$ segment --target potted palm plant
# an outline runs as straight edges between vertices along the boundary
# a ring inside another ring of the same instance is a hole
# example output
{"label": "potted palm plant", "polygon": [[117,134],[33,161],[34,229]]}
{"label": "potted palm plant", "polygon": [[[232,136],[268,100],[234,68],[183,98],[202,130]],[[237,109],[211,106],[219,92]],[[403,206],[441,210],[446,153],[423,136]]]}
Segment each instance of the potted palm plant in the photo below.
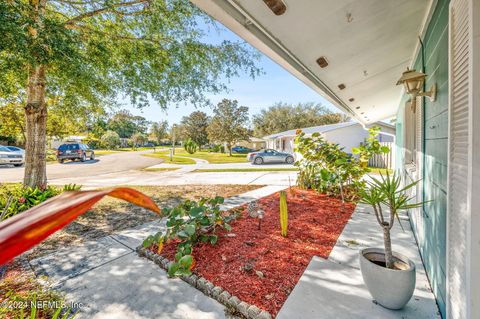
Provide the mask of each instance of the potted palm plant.
{"label": "potted palm plant", "polygon": [[367,248],[360,251],[360,267],[364,281],[372,297],[383,306],[390,309],[401,309],[407,304],[414,292],[416,279],[415,264],[405,256],[392,251],[392,245],[390,233],[396,218],[400,224],[398,212],[417,207],[423,204],[422,202],[412,203],[412,199],[405,192],[416,185],[418,181],[402,186],[401,179],[396,173],[392,175],[388,174],[380,175],[380,179],[373,178],[368,187],[361,191],[361,202],[372,206],[377,221],[383,231],[384,249],[378,248]]}

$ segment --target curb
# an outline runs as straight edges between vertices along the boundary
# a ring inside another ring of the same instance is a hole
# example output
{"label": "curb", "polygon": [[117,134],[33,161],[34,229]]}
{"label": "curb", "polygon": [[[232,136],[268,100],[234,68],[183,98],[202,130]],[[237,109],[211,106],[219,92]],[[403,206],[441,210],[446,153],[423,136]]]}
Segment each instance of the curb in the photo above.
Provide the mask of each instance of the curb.
{"label": "curb", "polygon": [[[214,299],[225,306],[229,309],[247,319],[272,319],[273,317],[268,311],[262,310],[256,306],[245,302],[241,300],[237,297],[232,295],[222,288],[215,285],[203,277],[193,274],[189,276],[180,276],[179,278],[196,288],[208,296]],[[140,257],[144,257],[154,262],[166,271],[171,262],[168,259],[156,254],[142,246],[136,248],[137,253]]]}

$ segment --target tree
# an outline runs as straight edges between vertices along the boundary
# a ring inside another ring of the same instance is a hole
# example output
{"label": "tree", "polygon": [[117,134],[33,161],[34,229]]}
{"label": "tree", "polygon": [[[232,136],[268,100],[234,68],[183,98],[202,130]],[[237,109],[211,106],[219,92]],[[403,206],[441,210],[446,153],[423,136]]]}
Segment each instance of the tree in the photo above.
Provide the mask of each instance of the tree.
{"label": "tree", "polygon": [[[70,135],[81,133],[88,129],[88,123],[89,119],[95,112],[94,108],[88,105],[80,107],[73,108],[61,101],[57,101],[53,99],[47,99],[46,102],[49,115],[47,119],[46,128],[46,135],[61,138]],[[20,142],[24,143],[26,139],[25,114],[21,107],[22,102],[18,101],[14,102],[2,101],[4,104],[0,106],[0,135],[10,137]]]}
{"label": "tree", "polygon": [[113,149],[117,148],[120,144],[120,138],[118,134],[116,132],[112,131],[107,131],[101,138],[101,142],[103,146],[104,147],[108,149]]}
{"label": "tree", "polygon": [[155,122],[151,125],[149,137],[154,140],[157,144],[161,144],[162,140],[168,136],[168,122],[166,121],[161,121],[159,122]]}
{"label": "tree", "polygon": [[192,112],[189,116],[183,116],[181,123],[184,129],[185,136],[189,138],[193,141],[200,147],[208,143],[208,133],[207,129],[209,125],[210,119],[206,113],[200,111]]}
{"label": "tree", "polygon": [[45,144],[48,112],[46,98],[58,99],[75,109],[85,104],[96,105],[106,105],[120,93],[129,98],[134,106],[147,106],[152,99],[164,108],[170,103],[189,101],[198,107],[207,103],[206,93],[216,94],[226,89],[224,78],[235,76],[242,70],[252,75],[260,74],[255,66],[252,51],[240,42],[225,41],[218,44],[205,43],[205,33],[200,30],[200,26],[211,25],[213,21],[187,0],[94,0],[82,1],[60,0],[19,0],[17,1],[0,1],[0,99],[16,97],[23,102],[22,106],[26,117],[26,159],[24,185],[39,186],[46,184]]}
{"label": "tree", "polygon": [[300,103],[295,105],[291,105],[284,103],[278,103],[265,110],[262,110],[260,114],[253,116],[254,134],[259,137],[288,130],[297,129],[308,127],[337,123],[346,121],[350,118],[341,113],[334,113],[320,103]]}
{"label": "tree", "polygon": [[25,141],[25,116],[21,109],[17,104],[13,103],[10,103],[0,106],[0,136],[8,137],[13,140],[22,139],[20,140]]}
{"label": "tree", "polygon": [[131,136],[132,146],[134,150],[137,146],[142,146],[147,142],[147,138],[144,134],[140,133],[137,132]]}
{"label": "tree", "polygon": [[144,117],[140,116],[136,116],[132,115],[129,111],[125,110],[121,110],[113,115],[111,119],[107,123],[107,129],[117,132],[121,139],[122,138],[131,138],[134,133],[138,132],[143,134],[147,132],[148,122]]}
{"label": "tree", "polygon": [[238,102],[234,100],[223,99],[216,107],[214,110],[214,115],[208,128],[208,136],[210,140],[222,143],[226,143],[230,157],[232,153],[231,147],[237,142],[243,140],[248,140],[250,136],[249,130],[246,126],[249,120],[248,107],[242,106],[238,106]]}

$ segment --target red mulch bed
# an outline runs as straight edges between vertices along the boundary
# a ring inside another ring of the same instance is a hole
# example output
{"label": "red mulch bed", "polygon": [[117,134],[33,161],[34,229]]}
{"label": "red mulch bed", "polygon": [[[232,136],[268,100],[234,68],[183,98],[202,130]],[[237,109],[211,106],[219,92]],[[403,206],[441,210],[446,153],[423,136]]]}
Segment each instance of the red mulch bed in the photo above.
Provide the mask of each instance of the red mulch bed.
{"label": "red mulch bed", "polygon": [[[201,243],[196,246],[193,254],[197,264],[193,271],[246,302],[268,311],[274,316],[276,315],[295,286],[313,256],[328,257],[339,236],[354,210],[355,203],[342,204],[341,200],[311,191],[294,188],[294,194],[287,192],[288,212],[289,216],[288,235],[285,239],[280,233],[279,206],[279,194],[275,193],[259,200],[259,206],[266,212],[260,230],[258,230],[258,219],[250,218],[245,209],[242,218],[232,223],[234,237],[227,237],[227,231],[218,231],[219,239],[216,245]],[[177,245],[172,243],[165,246],[161,254],[173,261]],[[248,263],[254,267],[252,271],[243,270]],[[264,277],[258,276],[257,271],[263,273]]]}

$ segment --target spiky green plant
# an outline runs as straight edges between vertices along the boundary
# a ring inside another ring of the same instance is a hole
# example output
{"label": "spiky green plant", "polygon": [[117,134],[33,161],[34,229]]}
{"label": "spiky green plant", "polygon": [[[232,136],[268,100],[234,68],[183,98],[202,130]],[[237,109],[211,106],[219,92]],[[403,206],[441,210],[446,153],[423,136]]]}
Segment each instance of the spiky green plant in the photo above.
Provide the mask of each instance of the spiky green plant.
{"label": "spiky green plant", "polygon": [[[382,227],[383,231],[385,251],[385,259],[386,267],[392,269],[394,265],[391,238],[390,232],[394,224],[396,218],[400,222],[398,214],[401,211],[419,207],[425,202],[411,202],[415,197],[409,197],[406,193],[407,190],[417,185],[418,181],[413,182],[402,187],[401,178],[396,172],[391,175],[387,172],[385,176],[380,173],[380,179],[372,177],[372,181],[368,182],[368,186],[360,192],[361,202],[372,206],[378,223]],[[384,213],[384,208],[388,208],[389,214]]]}
{"label": "spiky green plant", "polygon": [[288,222],[288,212],[287,199],[287,195],[285,191],[281,191],[280,194],[280,217],[281,231],[281,235],[285,237],[287,236]]}
{"label": "spiky green plant", "polygon": [[197,151],[198,147],[198,145],[190,138],[186,140],[184,144],[184,148],[189,154],[193,154]]}

